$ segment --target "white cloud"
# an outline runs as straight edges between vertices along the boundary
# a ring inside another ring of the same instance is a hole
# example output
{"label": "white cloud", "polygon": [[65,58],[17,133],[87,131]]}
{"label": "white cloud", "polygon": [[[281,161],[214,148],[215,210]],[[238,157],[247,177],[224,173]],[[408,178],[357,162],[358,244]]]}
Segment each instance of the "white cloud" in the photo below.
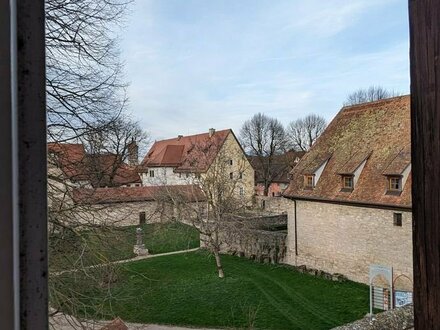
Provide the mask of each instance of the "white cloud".
{"label": "white cloud", "polygon": [[[248,1],[249,9],[242,12],[230,12],[228,6],[222,7],[225,12],[218,12],[219,7],[209,8],[219,3],[204,2],[203,13],[198,1],[187,2],[188,9],[185,15],[193,15],[182,19],[180,13],[174,13],[173,1],[139,1],[123,45],[127,76],[131,82],[129,94],[132,111],[155,138],[161,138],[204,131],[210,127],[223,128],[232,127],[237,133],[243,121],[257,112],[264,112],[276,117],[286,124],[293,119],[311,112],[321,113],[329,119],[337,112],[347,93],[354,89],[372,84],[380,84],[392,89],[400,90],[408,88],[407,27],[381,45],[381,31],[387,28],[386,23],[380,28],[361,24],[364,13],[374,7],[394,12],[397,5],[391,6],[396,0],[342,0],[324,1],[320,0],[263,2],[258,5],[253,1]],[[353,46],[342,42],[337,37],[354,30],[358,32],[361,40],[366,27],[378,42],[369,48],[359,46],[355,51]]]}

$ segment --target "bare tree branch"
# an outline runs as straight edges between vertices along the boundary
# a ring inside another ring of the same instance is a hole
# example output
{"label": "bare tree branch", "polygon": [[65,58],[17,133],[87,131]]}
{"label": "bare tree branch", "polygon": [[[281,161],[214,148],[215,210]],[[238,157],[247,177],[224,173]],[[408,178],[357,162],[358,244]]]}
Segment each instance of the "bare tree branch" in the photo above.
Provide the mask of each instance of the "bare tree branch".
{"label": "bare tree branch", "polygon": [[273,172],[273,166],[274,158],[286,151],[286,134],[283,126],[277,119],[269,117],[263,114],[258,113],[244,123],[240,131],[240,139],[242,144],[249,155],[254,156],[261,172],[261,175],[264,180],[264,195],[267,196],[269,187],[275,175]]}
{"label": "bare tree branch", "polygon": [[346,100],[343,105],[348,106],[369,102],[376,101],[401,95],[400,93],[394,91],[390,91],[380,86],[372,86],[367,89],[360,89],[348,95]]}
{"label": "bare tree branch", "polygon": [[315,114],[311,114],[303,118],[293,121],[288,125],[287,129],[287,133],[289,144],[294,150],[301,151],[307,151],[314,144],[318,137],[322,134],[326,127],[326,122],[324,118]]}

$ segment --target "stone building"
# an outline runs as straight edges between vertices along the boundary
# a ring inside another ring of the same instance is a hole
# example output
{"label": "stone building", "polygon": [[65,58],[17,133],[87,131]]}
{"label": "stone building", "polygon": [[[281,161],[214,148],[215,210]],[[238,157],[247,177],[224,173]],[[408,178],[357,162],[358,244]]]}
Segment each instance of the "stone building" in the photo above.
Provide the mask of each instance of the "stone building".
{"label": "stone building", "polygon": [[410,96],[402,96],[369,103],[361,104],[342,108],[315,144],[292,171],[292,181],[283,195],[292,201],[288,213],[288,224],[287,263],[294,265],[304,265],[333,273],[342,273],[352,280],[367,283],[369,267],[373,263],[394,267],[394,276],[404,275],[412,281],[412,224],[411,201],[410,114]]}
{"label": "stone building", "polygon": [[237,195],[250,200],[254,193],[254,171],[234,133],[230,129],[218,131],[211,128],[207,133],[188,136],[179,136],[171,139],[156,141],[151,148],[141,163],[140,170],[143,186],[155,186],[178,185],[199,184],[213,172],[213,168],[221,167],[226,177],[234,184]]}

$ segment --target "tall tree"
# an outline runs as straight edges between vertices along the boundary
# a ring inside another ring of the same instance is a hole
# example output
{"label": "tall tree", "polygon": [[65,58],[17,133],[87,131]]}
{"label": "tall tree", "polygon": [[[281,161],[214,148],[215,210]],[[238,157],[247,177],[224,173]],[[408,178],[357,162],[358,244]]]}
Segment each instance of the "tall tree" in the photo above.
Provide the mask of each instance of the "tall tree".
{"label": "tall tree", "polygon": [[48,136],[49,140],[57,142],[76,139],[105,122],[110,122],[119,116],[124,109],[126,102],[125,90],[126,86],[122,76],[122,66],[119,54],[117,29],[122,21],[130,0],[46,0],[46,54],[47,70],[46,77]]}
{"label": "tall tree", "polygon": [[[116,155],[109,175],[113,174],[126,157],[131,140],[141,136],[138,127],[126,120],[126,88],[118,41],[118,33],[131,0],[45,0],[46,26],[46,58],[47,128],[48,140],[56,144],[65,142],[84,143],[97,152],[111,152]],[[50,267],[50,289],[51,305],[55,308],[70,310],[76,306],[79,300],[75,290],[69,290],[70,295],[65,295],[60,288],[71,285],[73,273],[58,277],[54,271],[64,268],[78,268],[78,271],[86,271],[83,265],[85,251],[90,249],[90,237],[94,235],[101,237],[103,242],[107,242],[108,227],[96,220],[81,216],[89,211],[88,206],[83,206],[73,203],[72,190],[82,183],[74,182],[68,179],[84,161],[80,153],[74,152],[66,158],[60,153],[49,155],[48,204]],[[58,243],[69,239],[72,243],[68,251],[62,249]],[[90,177],[90,167],[86,167],[86,174],[82,166],[80,174]],[[92,251],[88,251],[98,259],[103,261],[101,255]],[[99,282],[102,278],[89,276],[89,280]],[[103,271],[102,277],[106,277],[112,271]]]}
{"label": "tall tree", "polygon": [[277,119],[269,117],[262,113],[258,113],[244,123],[240,131],[240,139],[243,146],[248,153],[252,156],[254,156],[254,161],[257,162],[264,185],[264,195],[267,196],[268,194],[269,187],[275,175],[273,172],[273,168],[274,158],[286,151],[286,135],[284,127]]}
{"label": "tall tree", "polygon": [[325,129],[327,124],[325,119],[318,115],[312,114],[303,118],[293,121],[288,125],[287,130],[287,135],[289,144],[294,150],[301,151],[308,151],[315,142],[319,136],[323,133]]}
{"label": "tall tree", "polygon": [[[204,247],[214,256],[219,276],[222,279],[225,275],[221,259],[222,233],[228,232],[232,235],[238,235],[243,228],[238,228],[240,224],[236,221],[230,221],[233,216],[244,215],[244,211],[251,203],[249,195],[244,193],[245,182],[242,174],[251,166],[240,150],[222,148],[221,139],[213,138],[202,141],[192,146],[193,150],[187,162],[196,168],[203,168],[209,163],[209,167],[206,172],[197,174],[193,176],[189,176],[187,180],[188,184],[186,190],[165,189],[162,195],[157,198],[165,207],[171,203],[173,209],[179,212],[175,219],[190,223],[199,231],[201,241]],[[230,162],[231,158],[236,160],[232,168]]]}
{"label": "tall tree", "polygon": [[394,91],[390,91],[380,86],[371,86],[367,89],[359,89],[355,91],[348,95],[346,101],[344,102],[344,106],[349,106],[369,102],[375,101],[401,95],[399,93]]}

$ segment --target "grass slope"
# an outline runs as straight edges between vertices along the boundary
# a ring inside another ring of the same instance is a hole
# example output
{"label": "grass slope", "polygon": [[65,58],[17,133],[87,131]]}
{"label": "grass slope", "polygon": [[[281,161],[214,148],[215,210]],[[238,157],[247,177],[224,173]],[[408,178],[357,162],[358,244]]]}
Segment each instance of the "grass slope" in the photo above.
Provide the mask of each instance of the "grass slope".
{"label": "grass slope", "polygon": [[[49,259],[51,270],[71,269],[80,266],[81,264],[85,266],[113,261],[126,259],[134,257],[133,248],[136,241],[136,228],[140,226],[128,226],[124,227],[113,227],[91,231],[84,231],[79,235],[63,237],[52,237],[49,246],[50,257]],[[199,233],[193,227],[179,223],[149,224],[141,226],[143,230],[143,241],[150,253],[155,254],[194,248],[199,246]]]}
{"label": "grass slope", "polygon": [[328,329],[361,318],[368,310],[368,286],[352,282],[337,283],[297,272],[290,267],[260,264],[248,260],[230,256],[222,256],[226,275],[224,279],[217,278],[214,260],[205,252],[197,252],[156,258],[126,264],[118,282],[107,288],[83,289],[82,293],[88,298],[85,302],[89,307],[81,309],[80,314],[87,317],[104,318],[119,316],[126,321],[194,326],[275,329]]}

